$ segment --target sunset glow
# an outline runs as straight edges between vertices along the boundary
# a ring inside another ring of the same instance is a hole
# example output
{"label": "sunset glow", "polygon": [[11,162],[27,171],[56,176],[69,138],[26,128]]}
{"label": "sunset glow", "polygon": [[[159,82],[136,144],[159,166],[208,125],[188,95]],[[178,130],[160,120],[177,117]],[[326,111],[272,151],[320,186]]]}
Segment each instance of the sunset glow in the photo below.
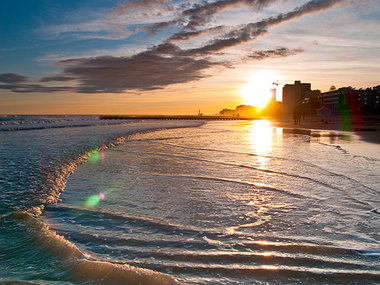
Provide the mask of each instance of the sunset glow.
{"label": "sunset glow", "polygon": [[[333,85],[338,87],[351,86],[358,89],[376,86],[380,77],[378,39],[380,35],[379,23],[380,3],[376,1],[307,0],[287,1],[224,1],[220,0],[168,1],[124,1],[114,0],[93,2],[84,0],[50,1],[34,1],[19,0],[3,2],[0,37],[0,114],[86,114],[175,115],[179,114],[194,115],[201,113],[210,115],[241,105],[264,107],[272,96],[270,89],[276,88],[276,101],[282,101],[282,87],[297,80],[311,83],[313,88],[325,92]],[[18,19],[17,25],[13,24],[14,19]]]}
{"label": "sunset glow", "polygon": [[251,75],[248,80],[244,85],[241,91],[242,96],[245,104],[261,108],[265,107],[272,98],[275,98],[276,94],[275,93],[276,87],[273,83],[277,81],[278,77],[275,72],[268,70],[262,70]]}
{"label": "sunset glow", "polygon": [[319,0],[6,0],[1,3],[0,26],[0,284],[130,284],[153,285],[178,284],[305,284],[321,282],[328,284],[378,284],[380,280],[379,256],[380,168],[380,1]]}
{"label": "sunset glow", "polygon": [[270,153],[272,146],[273,134],[272,132],[273,130],[269,121],[265,120],[256,120],[251,123],[249,133],[249,137],[252,147],[253,153],[257,154],[257,158],[258,166],[263,167],[269,161],[268,154]]}

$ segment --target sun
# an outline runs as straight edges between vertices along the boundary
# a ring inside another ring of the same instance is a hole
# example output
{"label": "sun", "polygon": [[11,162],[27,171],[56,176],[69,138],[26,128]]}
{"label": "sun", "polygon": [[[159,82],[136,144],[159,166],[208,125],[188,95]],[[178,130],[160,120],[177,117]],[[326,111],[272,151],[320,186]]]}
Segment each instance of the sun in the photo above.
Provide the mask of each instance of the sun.
{"label": "sun", "polygon": [[242,88],[241,93],[245,104],[262,108],[266,106],[270,100],[276,96],[276,85],[272,84],[278,80],[278,75],[274,71],[268,70],[261,70],[250,75],[247,81]]}

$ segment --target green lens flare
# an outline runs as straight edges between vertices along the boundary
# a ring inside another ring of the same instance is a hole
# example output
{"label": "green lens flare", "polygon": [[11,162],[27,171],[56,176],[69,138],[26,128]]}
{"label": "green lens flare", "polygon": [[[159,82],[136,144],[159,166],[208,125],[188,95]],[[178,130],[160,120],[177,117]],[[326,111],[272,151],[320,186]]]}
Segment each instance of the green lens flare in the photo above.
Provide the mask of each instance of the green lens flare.
{"label": "green lens flare", "polygon": [[85,207],[92,208],[93,208],[99,204],[102,201],[106,200],[107,195],[111,193],[116,190],[120,189],[120,187],[116,186],[115,186],[108,188],[106,191],[96,194],[88,196],[86,200],[84,202]]}
{"label": "green lens flare", "polygon": [[88,160],[91,163],[95,163],[99,161],[103,161],[105,158],[105,153],[103,149],[99,151],[93,151],[89,153]]}
{"label": "green lens flare", "polygon": [[99,151],[93,151],[95,152],[91,152],[88,158],[88,160],[90,163],[94,163],[99,161],[101,159],[101,155]]}
{"label": "green lens flare", "polygon": [[94,206],[98,205],[101,200],[101,199],[98,194],[94,194],[96,195],[92,195],[87,198],[84,204],[85,204],[86,207],[91,208],[96,207]]}

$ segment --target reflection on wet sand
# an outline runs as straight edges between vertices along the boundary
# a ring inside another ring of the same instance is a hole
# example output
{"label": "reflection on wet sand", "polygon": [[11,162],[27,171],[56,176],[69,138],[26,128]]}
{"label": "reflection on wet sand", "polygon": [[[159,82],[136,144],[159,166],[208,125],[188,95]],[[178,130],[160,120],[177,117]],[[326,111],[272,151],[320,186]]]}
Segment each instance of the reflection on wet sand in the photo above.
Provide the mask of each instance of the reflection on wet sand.
{"label": "reflection on wet sand", "polygon": [[253,153],[257,154],[257,161],[260,167],[264,167],[269,160],[266,156],[270,153],[272,147],[273,133],[273,129],[270,124],[270,121],[264,120],[254,120],[249,127],[249,131],[248,133]]}

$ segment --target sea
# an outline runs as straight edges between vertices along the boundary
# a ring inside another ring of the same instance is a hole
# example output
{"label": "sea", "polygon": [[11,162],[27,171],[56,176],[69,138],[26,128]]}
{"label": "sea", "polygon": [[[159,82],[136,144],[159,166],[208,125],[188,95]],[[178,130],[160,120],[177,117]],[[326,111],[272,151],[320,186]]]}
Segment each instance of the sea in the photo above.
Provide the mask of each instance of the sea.
{"label": "sea", "polygon": [[266,120],[244,121],[156,120],[100,120],[98,116],[4,116],[0,116],[0,284],[235,284],[380,284],[380,145],[365,142],[353,133],[346,132],[281,128]]}

